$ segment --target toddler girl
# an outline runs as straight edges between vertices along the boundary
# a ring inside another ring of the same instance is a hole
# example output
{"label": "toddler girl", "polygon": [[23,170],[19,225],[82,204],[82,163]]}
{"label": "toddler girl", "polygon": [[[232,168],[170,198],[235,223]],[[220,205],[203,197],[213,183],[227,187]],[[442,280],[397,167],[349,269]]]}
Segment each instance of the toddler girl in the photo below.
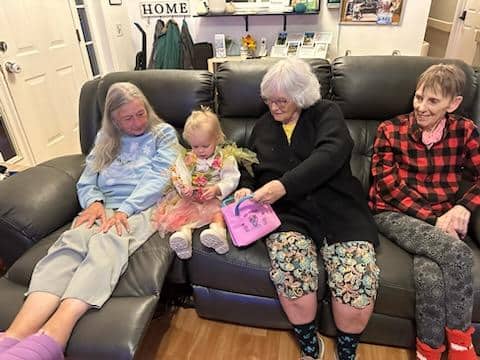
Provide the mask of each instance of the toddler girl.
{"label": "toddler girl", "polygon": [[217,116],[207,108],[203,107],[198,111],[193,111],[185,123],[183,138],[191,147],[191,151],[183,150],[172,168],[172,181],[174,189],[167,194],[160,203],[154,216],[154,220],[162,236],[168,232],[172,233],[169,239],[170,246],[180,259],[189,259],[192,254],[192,229],[201,227],[210,223],[209,228],[202,231],[200,235],[200,240],[202,244],[213,249],[220,254],[228,253],[229,247],[227,240],[225,224],[220,209],[222,200],[229,195],[237,188],[240,176],[237,164],[236,157],[252,158],[253,153],[240,150],[234,145],[224,145],[225,136],[222,130]]}

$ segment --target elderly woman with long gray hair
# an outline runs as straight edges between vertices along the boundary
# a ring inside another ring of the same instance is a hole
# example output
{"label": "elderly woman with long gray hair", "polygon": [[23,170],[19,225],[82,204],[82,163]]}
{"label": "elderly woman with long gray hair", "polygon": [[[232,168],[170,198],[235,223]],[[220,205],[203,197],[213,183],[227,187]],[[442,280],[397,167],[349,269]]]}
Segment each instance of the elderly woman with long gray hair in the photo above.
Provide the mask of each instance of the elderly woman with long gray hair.
{"label": "elderly woman with long gray hair", "polygon": [[177,155],[177,138],[175,129],[158,118],[144,95],[135,85],[128,83],[116,83],[111,86],[107,94],[102,126],[93,149],[86,159],[86,166],[77,184],[78,198],[83,209],[75,219],[71,229],[64,232],[35,267],[24,304],[6,332],[0,334],[0,359],[27,359],[50,360],[63,358],[63,351],[74,327],[83,314],[91,308],[100,308],[110,297],[120,277],[127,267],[129,256],[156,231],[151,222],[152,207],[161,197],[169,182],[169,169]]}
{"label": "elderly woman with long gray hair", "polygon": [[316,334],[317,294],[318,283],[317,250],[321,253],[328,275],[332,310],[337,329],[336,353],[340,360],[354,360],[359,339],[372,313],[378,285],[379,270],[376,264],[374,245],[378,243],[377,230],[360,183],[352,174],[349,162],[353,144],[341,111],[335,103],[320,99],[320,84],[308,64],[299,59],[288,59],[280,61],[270,68],[261,82],[261,94],[270,111],[256,122],[250,139],[249,148],[257,154],[259,163],[253,166],[254,177],[245,172],[241,174],[240,189],[234,194],[237,199],[253,192],[253,199],[261,203],[271,204],[281,220],[282,225],[266,238],[266,243],[271,261],[270,277],[276,288],[281,305],[292,325],[302,353],[302,359],[322,359],[324,351],[322,339]]}

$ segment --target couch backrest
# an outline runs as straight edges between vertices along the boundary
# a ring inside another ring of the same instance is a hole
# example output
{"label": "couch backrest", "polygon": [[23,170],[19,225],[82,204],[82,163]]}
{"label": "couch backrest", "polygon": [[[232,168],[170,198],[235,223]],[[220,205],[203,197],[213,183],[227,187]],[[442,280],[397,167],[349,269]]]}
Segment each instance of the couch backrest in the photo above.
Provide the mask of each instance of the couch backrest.
{"label": "couch backrest", "polygon": [[[137,85],[143,90],[156,112],[164,119],[178,129],[182,128],[188,114],[200,105],[216,106],[224,131],[229,139],[236,141],[241,146],[245,146],[256,119],[268,110],[260,97],[260,84],[264,74],[277,59],[264,59],[235,62],[227,62],[220,65],[215,76],[207,71],[185,70],[154,70],[111,73],[102,78],[87,82],[82,88],[80,100],[80,134],[83,154],[88,154],[101,123],[101,113],[108,88],[114,82],[129,81]],[[468,75],[463,104],[458,111],[480,124],[480,103],[479,76],[471,67],[460,61],[423,57],[385,56],[367,56],[359,57],[349,56],[336,59],[331,65],[326,60],[314,59],[308,61],[312,67],[320,82],[322,96],[333,100],[340,105],[355,144],[352,154],[351,164],[354,175],[359,178],[367,191],[370,181],[370,164],[373,142],[379,122],[389,119],[396,115],[410,112],[417,78],[430,65],[442,62],[456,62]]]}
{"label": "couch backrest", "polygon": [[[240,146],[245,146],[256,119],[269,110],[260,97],[260,84],[264,75],[267,71],[269,67],[279,60],[278,58],[267,58],[259,60],[248,60],[236,62],[226,62],[220,65],[215,75],[215,79],[217,92],[217,110],[222,122],[223,129],[228,138],[232,139]],[[325,96],[329,93],[330,89],[331,67],[329,62],[323,59],[312,59],[307,60],[320,82],[322,95]]]}
{"label": "couch backrest", "polygon": [[339,104],[343,112],[355,144],[352,154],[351,164],[353,173],[362,183],[366,191],[370,185],[370,162],[376,129],[379,123],[384,120],[390,119],[394,116],[412,111],[412,102],[418,76],[432,64],[453,62],[457,64],[466,72],[467,80],[464,95],[464,100],[458,112],[480,123],[480,104],[479,85],[477,75],[471,67],[460,61],[425,57],[387,56],[370,56],[361,57],[349,56],[336,59],[332,64],[332,73],[330,98]]}
{"label": "couch backrest", "polygon": [[193,109],[197,109],[201,104],[214,108],[214,87],[213,74],[207,71],[200,70],[146,70],[144,71],[119,72],[108,74],[102,78],[87,82],[82,88],[80,99],[80,135],[82,150],[84,154],[88,153],[93,145],[95,137],[101,125],[101,110],[104,106],[106,94],[111,84],[118,82],[128,81],[138,86],[144,93],[158,115],[163,119],[178,129],[182,128],[187,117]]}

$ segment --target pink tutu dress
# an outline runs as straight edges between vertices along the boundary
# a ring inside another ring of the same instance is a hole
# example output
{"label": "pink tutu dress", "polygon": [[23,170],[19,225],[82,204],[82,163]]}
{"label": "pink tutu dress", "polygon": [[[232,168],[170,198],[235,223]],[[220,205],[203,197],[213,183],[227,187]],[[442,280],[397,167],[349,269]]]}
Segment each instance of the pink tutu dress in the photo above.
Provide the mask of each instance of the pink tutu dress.
{"label": "pink tutu dress", "polygon": [[[258,163],[255,153],[247,149],[238,148],[234,143],[228,143],[217,147],[213,155],[207,159],[200,159],[192,151],[182,150],[172,169],[172,187],[158,204],[157,208],[153,216],[153,220],[161,236],[178,231],[183,227],[198,228],[213,222],[216,216],[220,215],[221,201],[229,195],[237,188],[240,176],[237,161],[241,162],[250,173],[252,164]],[[217,198],[206,201],[202,199],[203,192],[206,187],[216,185],[220,188],[221,195]],[[194,188],[193,199],[186,199],[178,195],[185,186]]]}
{"label": "pink tutu dress", "polygon": [[[197,228],[212,223],[215,215],[220,214],[221,201],[216,198],[206,201],[202,200],[203,189],[217,184],[225,177],[224,164],[226,156],[223,154],[222,149],[218,148],[209,159],[199,159],[191,150],[181,155],[180,155],[172,169],[172,181],[173,187],[159,203],[153,219],[161,235],[174,232],[185,226],[192,228]],[[179,194],[184,186],[192,187],[194,190],[193,199],[188,199],[182,198]],[[233,160],[237,173],[238,169],[234,159],[229,159],[230,165]]]}

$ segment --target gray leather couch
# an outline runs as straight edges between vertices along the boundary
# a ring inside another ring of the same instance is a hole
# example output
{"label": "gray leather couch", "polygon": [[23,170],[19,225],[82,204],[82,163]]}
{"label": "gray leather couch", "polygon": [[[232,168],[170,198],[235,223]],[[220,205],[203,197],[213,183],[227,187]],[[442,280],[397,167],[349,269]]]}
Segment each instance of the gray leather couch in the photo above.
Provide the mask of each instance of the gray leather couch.
{"label": "gray leather couch", "polygon": [[[131,257],[130,263],[113,296],[100,311],[92,311],[78,323],[66,352],[73,358],[132,358],[152,315],[168,268],[167,282],[192,285],[196,310],[202,317],[260,327],[288,328],[289,324],[280,307],[268,275],[269,261],[265,246],[261,241],[245,249],[232,248],[228,254],[220,256],[200,244],[196,233],[193,256],[189,261],[174,260],[170,266],[172,256],[158,245],[163,241],[155,235]],[[80,121],[82,152],[87,154],[100,124],[101,111],[108,86],[115,81],[131,81],[142,88],[160,116],[180,130],[189,111],[201,104],[216,106],[227,136],[244,146],[255,121],[267,109],[259,97],[259,85],[263,75],[274,60],[222,63],[215,76],[205,71],[183,71],[169,70],[115,73],[86,83],[82,89],[80,101]],[[19,307],[35,262],[44,254],[50,245],[69,224],[79,209],[74,186],[82,169],[84,154],[55,159],[18,174],[0,184],[0,255],[10,267],[5,277],[0,280],[0,329],[6,327]],[[434,58],[389,56],[385,57],[345,57],[337,59],[331,64],[323,60],[309,61],[322,84],[322,95],[337,102],[343,111],[355,144],[351,160],[352,170],[367,190],[370,179],[370,158],[376,127],[380,121],[410,111],[417,76],[430,65],[442,61]],[[414,311],[415,297],[412,275],[412,257],[385,238],[380,236],[381,245],[377,250],[381,274],[379,294],[374,313],[361,341],[412,348],[415,336]],[[480,117],[479,75],[470,67],[460,62],[467,75],[468,81],[464,102],[460,110],[478,122]],[[321,272],[318,292],[320,301],[318,317],[321,333],[332,336],[335,331],[328,301],[328,292],[324,284],[325,274]],[[473,314],[477,352],[480,344],[480,276],[475,276],[475,306]],[[473,241],[469,240],[475,251],[475,275],[480,273],[480,252]],[[480,233],[480,222],[473,222],[472,237]]]}

